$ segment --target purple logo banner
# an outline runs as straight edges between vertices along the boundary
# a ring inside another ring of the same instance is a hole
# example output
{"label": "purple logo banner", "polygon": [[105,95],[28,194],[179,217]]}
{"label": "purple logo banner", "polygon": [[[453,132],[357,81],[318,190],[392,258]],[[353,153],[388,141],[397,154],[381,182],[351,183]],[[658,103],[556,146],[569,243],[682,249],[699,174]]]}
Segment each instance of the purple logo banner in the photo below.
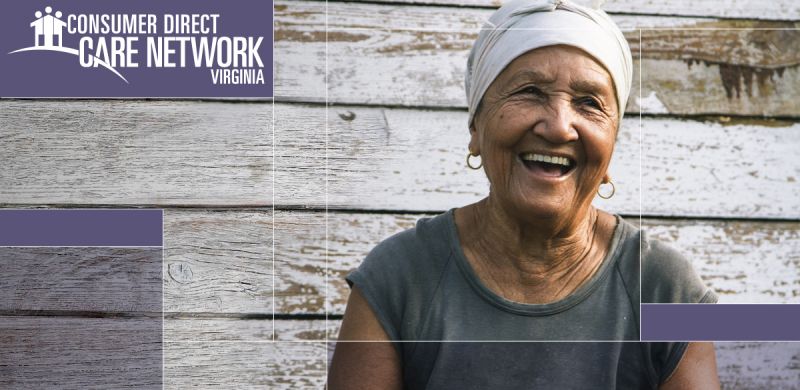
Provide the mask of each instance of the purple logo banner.
{"label": "purple logo banner", "polygon": [[646,341],[800,341],[800,304],[641,304],[641,340]]}
{"label": "purple logo banner", "polygon": [[24,210],[0,209],[0,246],[150,246],[155,247],[163,245],[163,211],[159,209],[34,209]]}
{"label": "purple logo banner", "polygon": [[96,0],[45,0],[3,1],[0,10],[0,97],[273,97],[273,0],[142,0],[118,1]]}

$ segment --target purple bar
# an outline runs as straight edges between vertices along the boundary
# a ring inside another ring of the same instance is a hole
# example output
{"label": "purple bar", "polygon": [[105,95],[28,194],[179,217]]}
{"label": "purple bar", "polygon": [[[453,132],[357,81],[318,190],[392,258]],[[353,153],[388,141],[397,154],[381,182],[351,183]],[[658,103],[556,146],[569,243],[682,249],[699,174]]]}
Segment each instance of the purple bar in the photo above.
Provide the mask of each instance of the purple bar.
{"label": "purple bar", "polygon": [[83,210],[61,210],[47,209],[45,210],[0,210],[0,246],[146,246],[155,247],[163,245],[162,230],[162,209],[119,210],[107,209]]}
{"label": "purple bar", "polygon": [[641,328],[643,341],[800,341],[800,305],[795,304],[641,304]]}
{"label": "purple bar", "polygon": [[92,0],[70,1],[35,0],[5,0],[0,8],[0,97],[41,97],[115,97],[236,97],[267,98],[273,96],[273,0],[147,0],[125,1]]}

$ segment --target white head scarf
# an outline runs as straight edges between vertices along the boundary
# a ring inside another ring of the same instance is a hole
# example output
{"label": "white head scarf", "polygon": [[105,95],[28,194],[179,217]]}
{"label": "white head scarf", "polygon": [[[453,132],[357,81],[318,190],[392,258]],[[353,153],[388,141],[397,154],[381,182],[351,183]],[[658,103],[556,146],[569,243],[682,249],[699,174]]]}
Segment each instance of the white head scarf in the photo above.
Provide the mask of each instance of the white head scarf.
{"label": "white head scarf", "polygon": [[581,6],[566,0],[513,0],[497,10],[482,29],[469,55],[465,84],[469,111],[470,127],[483,95],[497,76],[516,58],[536,48],[562,44],[576,47],[588,53],[609,71],[615,85],[617,101],[621,119],[625,109],[632,83],[632,57],[627,41],[617,26],[604,11]]}

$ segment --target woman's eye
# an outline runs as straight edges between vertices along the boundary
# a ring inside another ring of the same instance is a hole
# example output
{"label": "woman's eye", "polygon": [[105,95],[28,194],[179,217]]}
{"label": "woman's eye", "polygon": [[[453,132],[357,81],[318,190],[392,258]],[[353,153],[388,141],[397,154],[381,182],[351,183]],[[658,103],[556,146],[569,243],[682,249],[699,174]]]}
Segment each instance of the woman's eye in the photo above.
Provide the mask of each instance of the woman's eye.
{"label": "woman's eye", "polygon": [[602,106],[598,100],[592,97],[583,97],[578,99],[577,98],[577,103],[582,106],[587,107],[589,107],[595,109],[602,109]]}
{"label": "woman's eye", "polygon": [[531,94],[539,96],[543,95],[543,92],[538,88],[534,86],[529,86],[525,88],[520,92],[527,94]]}

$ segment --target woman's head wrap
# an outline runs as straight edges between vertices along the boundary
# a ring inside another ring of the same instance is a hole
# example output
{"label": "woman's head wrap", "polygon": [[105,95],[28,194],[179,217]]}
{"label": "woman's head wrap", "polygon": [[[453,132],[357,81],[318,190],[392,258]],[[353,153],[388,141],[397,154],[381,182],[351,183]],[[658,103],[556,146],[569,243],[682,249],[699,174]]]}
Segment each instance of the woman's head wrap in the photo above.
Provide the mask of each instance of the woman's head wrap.
{"label": "woman's head wrap", "polygon": [[581,6],[566,0],[513,0],[497,10],[482,29],[469,55],[465,84],[469,111],[470,127],[482,98],[492,82],[514,59],[536,48],[554,45],[568,45],[581,49],[589,54],[609,71],[616,88],[616,96],[621,120],[632,84],[632,57],[626,40],[617,26],[604,11]]}

